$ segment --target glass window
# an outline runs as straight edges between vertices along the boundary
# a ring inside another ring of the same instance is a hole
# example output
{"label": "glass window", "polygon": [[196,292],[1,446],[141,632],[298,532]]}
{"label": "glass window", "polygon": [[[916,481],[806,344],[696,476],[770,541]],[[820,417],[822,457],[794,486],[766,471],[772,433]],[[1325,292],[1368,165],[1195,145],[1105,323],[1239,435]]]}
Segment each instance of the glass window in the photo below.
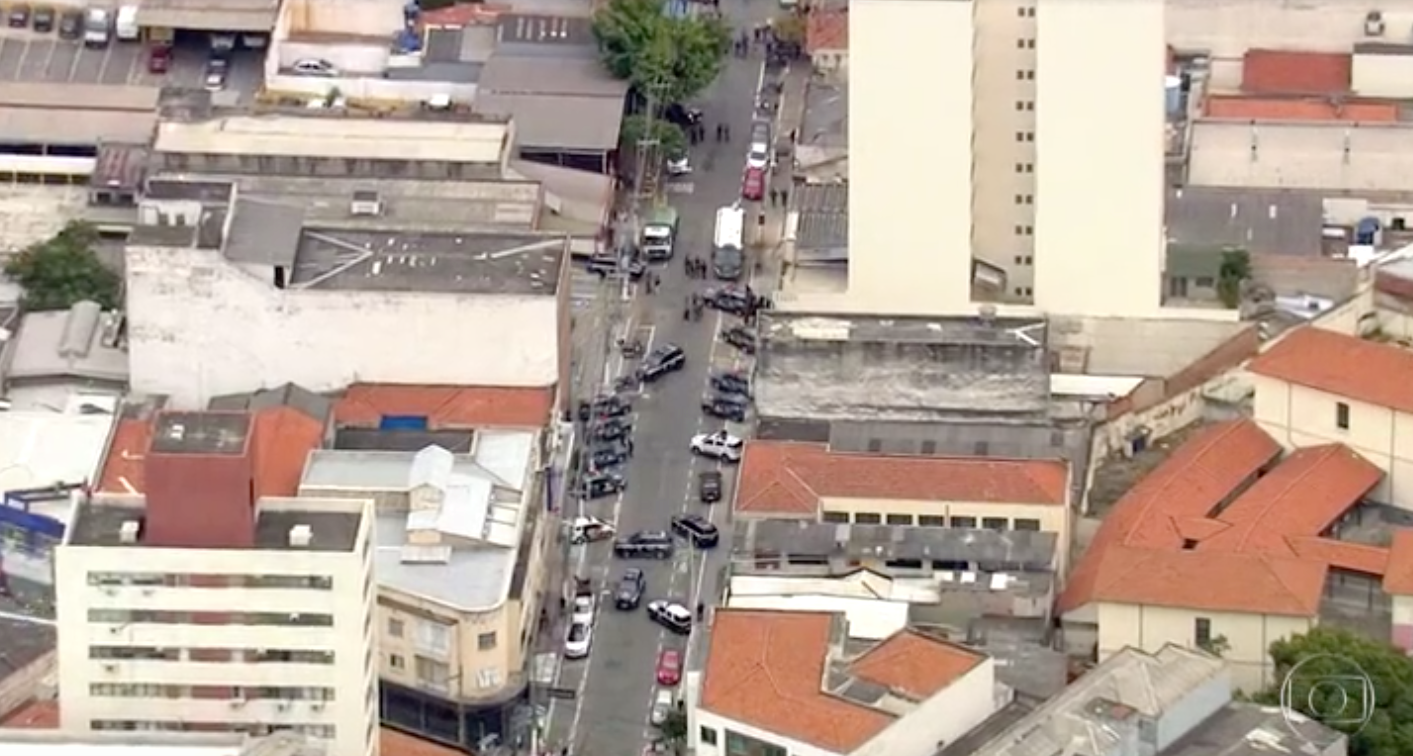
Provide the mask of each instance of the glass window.
{"label": "glass window", "polygon": [[495,632],[483,633],[478,635],[478,649],[483,651],[487,650],[491,650],[495,648],[497,644],[497,637]]}
{"label": "glass window", "polygon": [[776,745],[726,729],[726,750],[727,756],[787,756],[786,749]]}
{"label": "glass window", "polygon": [[857,524],[880,524],[882,520],[880,513],[859,512],[854,514],[854,522]]}
{"label": "glass window", "polygon": [[982,527],[985,529],[1003,531],[1007,529],[1009,525],[1009,520],[1005,518],[988,517],[982,519]]}
{"label": "glass window", "polygon": [[826,523],[848,523],[850,520],[848,512],[827,511],[822,514],[822,521]]}
{"label": "glass window", "polygon": [[918,525],[926,527],[946,527],[946,518],[942,516],[932,515],[918,515]]}
{"label": "glass window", "polygon": [[404,634],[404,623],[401,619],[389,618],[387,624],[388,634],[392,637],[402,638]]}
{"label": "glass window", "polygon": [[914,516],[907,514],[888,514],[886,517],[886,523],[890,525],[897,525],[910,526],[914,524]]}
{"label": "glass window", "polygon": [[703,726],[700,729],[699,739],[703,744],[713,746],[717,745],[717,732],[714,728]]}
{"label": "glass window", "polygon": [[1027,518],[1015,518],[1013,525],[1014,529],[1018,531],[1039,531],[1041,524],[1039,519]]}
{"label": "glass window", "polygon": [[955,528],[972,529],[977,528],[977,518],[966,516],[955,516],[951,518],[951,527]]}

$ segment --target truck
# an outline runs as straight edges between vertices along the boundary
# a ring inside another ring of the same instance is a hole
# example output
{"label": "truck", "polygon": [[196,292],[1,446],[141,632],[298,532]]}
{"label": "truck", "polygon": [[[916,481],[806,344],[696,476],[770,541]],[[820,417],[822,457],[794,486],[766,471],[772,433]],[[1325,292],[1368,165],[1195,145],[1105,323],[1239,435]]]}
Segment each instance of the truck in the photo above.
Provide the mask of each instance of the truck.
{"label": "truck", "polygon": [[124,5],[119,7],[116,15],[115,36],[120,41],[138,41],[142,35],[138,22],[138,5]]}
{"label": "truck", "polygon": [[105,8],[88,8],[84,15],[83,26],[83,37],[84,45],[88,47],[105,47],[109,44],[112,24],[110,12]]}
{"label": "truck", "polygon": [[641,249],[648,261],[659,261],[671,259],[674,253],[675,241],[679,218],[676,209],[666,204],[654,209],[648,216],[642,231]]}

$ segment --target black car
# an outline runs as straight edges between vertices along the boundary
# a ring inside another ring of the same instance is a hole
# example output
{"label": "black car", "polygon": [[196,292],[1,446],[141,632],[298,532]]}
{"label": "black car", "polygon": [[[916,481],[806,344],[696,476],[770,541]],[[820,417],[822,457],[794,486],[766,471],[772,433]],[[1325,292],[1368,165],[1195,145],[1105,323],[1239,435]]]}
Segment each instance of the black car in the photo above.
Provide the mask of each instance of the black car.
{"label": "black car", "polygon": [[586,474],[582,481],[584,497],[591,499],[614,495],[626,489],[626,479],[620,474],[599,471]]}
{"label": "black car", "polygon": [[609,395],[596,398],[590,402],[581,402],[578,412],[581,421],[587,421],[591,418],[615,418],[624,416],[632,412],[632,405],[630,401],[623,397],[616,395]]}
{"label": "black car", "polygon": [[613,418],[600,423],[593,427],[591,434],[593,440],[603,442],[618,441],[626,438],[632,434],[632,424],[621,418]]}
{"label": "black car", "polygon": [[743,326],[735,326],[723,330],[721,336],[723,341],[747,354],[755,354],[757,345],[756,338],[754,332]]}
{"label": "black car", "polygon": [[710,374],[709,383],[712,389],[723,394],[732,394],[750,398],[750,386],[749,379],[745,374],[740,372],[723,371]]}
{"label": "black car", "polygon": [[83,16],[81,11],[65,11],[59,16],[58,27],[58,34],[62,39],[69,40],[78,40],[82,35],[82,28]]}
{"label": "black car", "polygon": [[639,606],[646,589],[646,580],[643,571],[637,568],[629,568],[621,575],[615,595],[615,605],[618,610],[633,610]]}
{"label": "black car", "polygon": [[11,7],[8,14],[8,25],[13,28],[24,28],[29,27],[31,11],[29,5],[18,4]]}
{"label": "black car", "polygon": [[690,514],[672,517],[671,526],[673,532],[691,541],[694,547],[703,549],[714,548],[719,542],[719,529],[707,519],[700,515]]}
{"label": "black car", "polygon": [[673,556],[675,549],[674,543],[670,534],[660,531],[640,531],[623,538],[617,539],[614,543],[614,555],[621,558],[645,558],[668,559]]}
{"label": "black car", "polygon": [[[623,261],[619,256],[611,253],[600,253],[590,257],[587,262],[588,271],[603,276],[616,275],[620,274],[620,266]],[[630,253],[627,257],[627,272],[630,279],[639,280],[644,276],[647,270],[647,264],[635,253]]]}
{"label": "black car", "polygon": [[744,422],[747,412],[747,403],[740,397],[735,395],[719,394],[715,394],[702,398],[701,409],[706,415],[736,422]]}
{"label": "black car", "polygon": [[685,366],[686,360],[685,352],[681,347],[671,344],[666,344],[657,347],[644,358],[640,367],[640,376],[644,382],[652,382],[668,373],[680,370]]}
{"label": "black car", "polygon": [[703,504],[712,504],[720,501],[723,494],[723,477],[721,472],[716,470],[710,470],[699,473],[697,486],[699,499]]}
{"label": "black car", "polygon": [[34,9],[32,23],[32,27],[34,31],[42,33],[48,33],[53,31],[55,24],[55,10],[51,7],[45,6],[41,6]]}
{"label": "black car", "polygon": [[672,103],[663,109],[663,119],[685,130],[694,125],[701,123],[704,113],[699,109],[684,105],[680,103]]}
{"label": "black car", "polygon": [[621,443],[612,443],[594,447],[588,451],[590,468],[597,470],[603,470],[626,464],[630,456],[627,446]]}
{"label": "black car", "polygon": [[744,289],[732,286],[728,286],[709,291],[706,296],[706,304],[714,309],[733,314],[744,314],[750,310],[752,302],[752,296]]}

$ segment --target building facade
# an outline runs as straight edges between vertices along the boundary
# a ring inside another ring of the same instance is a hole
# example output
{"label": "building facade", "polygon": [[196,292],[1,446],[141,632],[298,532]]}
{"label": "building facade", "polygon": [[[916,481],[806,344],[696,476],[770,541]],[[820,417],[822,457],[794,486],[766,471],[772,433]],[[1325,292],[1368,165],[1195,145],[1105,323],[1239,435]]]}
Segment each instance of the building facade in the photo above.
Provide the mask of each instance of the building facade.
{"label": "building facade", "polygon": [[378,755],[378,683],[374,656],[373,507],[368,500],[253,498],[252,460],[263,452],[246,413],[165,413],[158,418],[147,460],[148,490],[145,496],[101,496],[80,502],[56,556],[59,691],[63,728],[68,731],[235,732],[259,736],[288,728],[324,743],[336,754]]}

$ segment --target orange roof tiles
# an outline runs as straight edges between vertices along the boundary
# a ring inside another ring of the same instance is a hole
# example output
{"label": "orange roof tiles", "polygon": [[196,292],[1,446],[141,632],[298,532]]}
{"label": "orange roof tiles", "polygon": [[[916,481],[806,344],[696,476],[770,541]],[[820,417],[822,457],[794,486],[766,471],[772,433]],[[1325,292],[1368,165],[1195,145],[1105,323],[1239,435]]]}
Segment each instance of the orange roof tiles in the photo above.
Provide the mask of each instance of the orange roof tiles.
{"label": "orange roof tiles", "polygon": [[[254,462],[257,496],[295,496],[309,451],[321,445],[324,429],[321,422],[291,407],[274,407],[256,412],[254,426],[256,458]],[[152,432],[152,421],[139,419],[122,419],[109,445],[96,490],[104,493],[141,494],[146,492],[145,463]]]}
{"label": "orange roof tiles", "polygon": [[1067,503],[1068,466],[1060,461],[898,456],[834,452],[823,444],[755,440],[747,443],[741,466],[734,508],[741,513],[815,515],[822,497],[1062,505]]}
{"label": "orange roof tiles", "polygon": [[3,720],[0,720],[0,728],[23,729],[58,729],[60,725],[58,702],[49,700],[47,701],[32,701],[16,710]]}
{"label": "orange roof tiles", "polygon": [[1390,123],[1399,121],[1399,105],[1381,101],[1349,101],[1337,104],[1324,100],[1293,98],[1213,95],[1205,98],[1205,116],[1214,119],[1273,121]]}
{"label": "orange roof tiles", "polygon": [[964,647],[933,638],[913,630],[905,629],[884,640],[850,664],[850,671],[858,678],[885,687],[914,701],[922,701],[936,694],[967,674],[985,659],[983,655]]}
{"label": "orange roof tiles", "polygon": [[1385,549],[1324,539],[1321,535],[1378,483],[1383,473],[1344,445],[1329,445],[1300,449],[1238,494],[1242,486],[1277,458],[1281,448],[1250,420],[1237,420],[1203,429],[1130,490],[1114,507],[1073,572],[1058,605],[1063,613],[1097,601],[1277,615],[1314,616],[1317,612],[1329,567],[1383,575],[1389,554]]}
{"label": "orange roof tiles", "polygon": [[1253,373],[1315,390],[1406,413],[1413,413],[1413,352],[1393,345],[1383,344],[1309,326],[1291,332],[1249,363],[1248,368]]}
{"label": "orange roof tiles", "polygon": [[1242,91],[1256,94],[1302,94],[1333,95],[1350,91],[1352,76],[1352,54],[1253,49],[1246,52],[1243,60]]}
{"label": "orange roof tiles", "polygon": [[849,18],[847,8],[834,10],[814,10],[809,14],[806,29],[806,50],[811,54],[821,51],[847,51],[849,46]]}
{"label": "orange roof tiles", "polygon": [[[700,706],[714,714],[838,753],[850,753],[896,720],[892,714],[826,692],[823,687],[838,615],[811,612],[721,609],[714,616]],[[897,684],[901,692],[923,694],[971,669],[959,671],[958,647],[904,630],[875,649],[880,654],[872,660],[867,653],[856,661],[855,674],[866,673],[876,676],[880,684]],[[909,669],[940,663],[941,670]]]}
{"label": "orange roof tiles", "polygon": [[494,22],[501,14],[513,11],[513,7],[509,5],[490,3],[458,3],[436,9],[424,11],[419,14],[418,21],[423,28],[448,27],[462,27]]}
{"label": "orange roof tiles", "polygon": [[1389,593],[1400,595],[1413,595],[1413,529],[1399,529],[1394,531],[1386,566],[1383,587]]}
{"label": "orange roof tiles", "polygon": [[490,426],[540,428],[549,422],[554,399],[553,391],[549,388],[380,384],[357,384],[349,388],[333,408],[336,421],[340,426],[376,427],[384,416],[425,416],[431,429],[461,429]]}

